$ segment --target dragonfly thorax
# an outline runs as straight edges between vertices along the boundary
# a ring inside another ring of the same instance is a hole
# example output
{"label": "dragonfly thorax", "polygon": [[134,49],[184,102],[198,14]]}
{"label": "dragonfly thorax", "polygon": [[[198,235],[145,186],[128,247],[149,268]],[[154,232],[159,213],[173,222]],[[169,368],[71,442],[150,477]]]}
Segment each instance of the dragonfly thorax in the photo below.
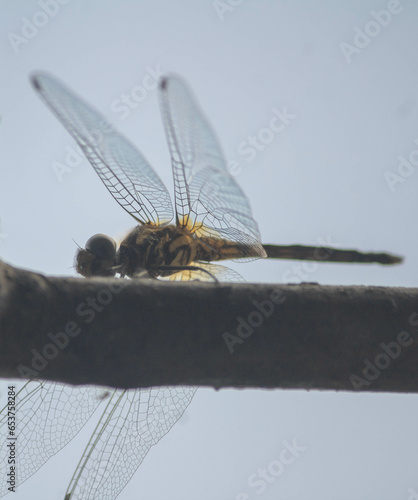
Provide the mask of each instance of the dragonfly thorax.
{"label": "dragonfly thorax", "polygon": [[169,271],[164,271],[160,268],[167,267],[173,267],[174,272],[176,267],[186,266],[196,260],[199,245],[198,241],[192,233],[188,230],[174,225],[158,226],[151,224],[145,224],[136,227],[128,234],[122,242],[116,256],[115,260],[116,266],[121,268],[120,274],[132,277],[145,270],[153,277],[163,276],[172,273]]}

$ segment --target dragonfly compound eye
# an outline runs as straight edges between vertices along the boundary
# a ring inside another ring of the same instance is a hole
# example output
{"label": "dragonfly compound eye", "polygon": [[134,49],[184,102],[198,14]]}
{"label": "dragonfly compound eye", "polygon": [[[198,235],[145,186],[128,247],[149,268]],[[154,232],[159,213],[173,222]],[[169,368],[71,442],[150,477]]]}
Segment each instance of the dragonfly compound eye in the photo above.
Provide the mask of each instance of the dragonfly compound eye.
{"label": "dragonfly compound eye", "polygon": [[110,237],[101,233],[94,235],[86,242],[85,248],[94,255],[99,258],[104,259],[113,259],[116,254],[116,242]]}
{"label": "dragonfly compound eye", "polygon": [[75,263],[76,271],[83,276],[87,278],[96,276],[109,277],[115,276],[116,272],[114,268],[116,251],[117,245],[113,239],[103,234],[96,234],[87,241],[85,249],[79,249],[76,254]]}

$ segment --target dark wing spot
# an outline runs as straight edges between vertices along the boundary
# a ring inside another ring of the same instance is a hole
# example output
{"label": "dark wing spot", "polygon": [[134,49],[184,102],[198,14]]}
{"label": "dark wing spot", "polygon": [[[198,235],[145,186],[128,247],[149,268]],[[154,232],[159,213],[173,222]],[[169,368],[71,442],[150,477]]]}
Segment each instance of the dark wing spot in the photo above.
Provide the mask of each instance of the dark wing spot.
{"label": "dark wing spot", "polygon": [[34,86],[36,90],[40,91],[41,90],[41,86],[38,80],[36,75],[34,75],[30,77],[31,82],[33,86]]}

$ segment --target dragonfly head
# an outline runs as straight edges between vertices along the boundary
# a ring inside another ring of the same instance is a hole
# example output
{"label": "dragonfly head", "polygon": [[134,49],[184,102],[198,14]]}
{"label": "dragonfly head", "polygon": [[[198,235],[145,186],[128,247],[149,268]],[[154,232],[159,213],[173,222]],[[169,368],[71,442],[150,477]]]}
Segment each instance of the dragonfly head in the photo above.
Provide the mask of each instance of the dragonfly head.
{"label": "dragonfly head", "polygon": [[102,234],[96,234],[90,238],[86,243],[86,249],[78,249],[76,256],[76,271],[84,277],[114,277],[116,273],[114,266],[114,262],[117,246],[115,241],[109,236]]}

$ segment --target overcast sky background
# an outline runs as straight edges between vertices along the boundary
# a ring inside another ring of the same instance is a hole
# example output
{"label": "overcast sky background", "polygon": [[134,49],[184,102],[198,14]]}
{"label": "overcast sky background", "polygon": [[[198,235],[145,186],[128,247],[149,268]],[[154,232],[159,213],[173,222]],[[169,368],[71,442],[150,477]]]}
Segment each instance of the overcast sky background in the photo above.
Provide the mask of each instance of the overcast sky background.
{"label": "overcast sky background", "polygon": [[[335,245],[370,251],[390,251],[407,257],[404,265],[394,267],[326,264],[312,267],[288,261],[261,261],[233,266],[247,281],[274,282],[314,281],[323,284],[416,286],[418,278],[417,232],[418,152],[418,5],[411,1],[370,0],[329,2],[221,1],[68,1],[25,41],[17,37],[28,36],[28,23],[43,21],[41,2],[1,0],[0,156],[1,168],[0,199],[0,257],[10,264],[47,274],[73,276],[74,240],[83,245],[94,232],[120,236],[134,225],[133,220],[114,202],[86,160],[67,165],[72,171],[56,176],[57,167],[75,147],[73,140],[32,90],[27,76],[34,70],[49,70],[103,113],[142,151],[172,192],[171,171],[155,89],[141,94],[141,87],[156,72],[175,72],[185,77],[217,133],[228,159],[234,161],[234,174],[250,200],[264,242],[281,244],[330,242]],[[224,500],[251,499],[401,499],[418,498],[418,431],[418,396],[294,391],[241,391],[199,389],[184,417],[149,454],[119,499]],[[32,498],[61,499],[95,422],[21,487],[13,500]],[[305,450],[260,492],[246,482],[250,477],[279,458],[285,443],[295,441]],[[269,135],[266,131],[276,108],[294,115],[283,130]],[[255,154],[243,153],[250,135],[271,141]],[[121,98],[125,93],[140,100],[135,108],[121,112]],[[400,156],[413,163],[399,169]]]}

